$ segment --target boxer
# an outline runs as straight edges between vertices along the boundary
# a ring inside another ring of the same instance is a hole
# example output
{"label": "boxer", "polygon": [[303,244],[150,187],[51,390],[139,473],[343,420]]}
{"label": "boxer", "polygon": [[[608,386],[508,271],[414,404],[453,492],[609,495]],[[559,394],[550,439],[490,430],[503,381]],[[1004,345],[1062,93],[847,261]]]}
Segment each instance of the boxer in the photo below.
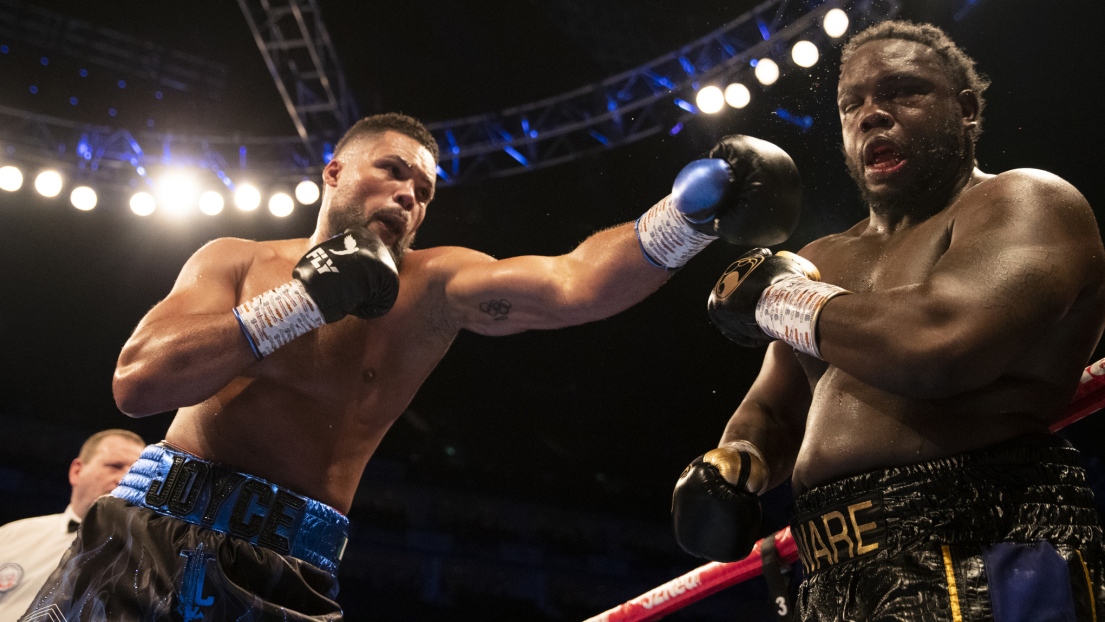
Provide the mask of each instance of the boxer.
{"label": "boxer", "polygon": [[77,619],[338,620],[336,569],[346,542],[349,509],[367,460],[461,329],[492,336],[578,324],[610,316],[646,297],[703,247],[719,237],[743,244],[775,244],[789,236],[796,223],[800,198],[797,172],[789,157],[774,145],[748,137],[730,137],[679,174],[673,192],[638,220],[594,234],[566,256],[495,259],[471,249],[452,247],[409,249],[435,191],[436,143],[423,126],[409,117],[389,113],[360,121],[343,137],[323,172],[324,192],[316,229],[309,238],[262,242],[221,238],[199,249],[184,266],[171,292],[142,319],[120,354],[112,388],[121,411],[140,417],[179,408],[163,443],[148,447],[111,496],[94,504],[75,544],[36,599],[27,619]]}
{"label": "boxer", "polygon": [[724,562],[744,556],[759,534],[759,494],[790,478],[798,510],[792,528],[806,572],[797,603],[802,620],[1089,620],[1105,611],[1105,555],[1099,518],[1075,449],[1047,433],[1050,421],[1063,411],[1105,326],[1105,253],[1091,207],[1074,187],[1049,172],[1023,169],[988,175],[976,168],[975,153],[987,84],[969,57],[937,27],[886,21],[858,34],[844,47],[837,99],[846,164],[869,208],[869,216],[846,231],[814,241],[796,254],[755,249],[728,267],[709,296],[708,310],[722,333],[743,346],[768,346],[762,369],[722,434],[720,446],[692,463],[676,483],[672,514],[678,541],[691,553]]}

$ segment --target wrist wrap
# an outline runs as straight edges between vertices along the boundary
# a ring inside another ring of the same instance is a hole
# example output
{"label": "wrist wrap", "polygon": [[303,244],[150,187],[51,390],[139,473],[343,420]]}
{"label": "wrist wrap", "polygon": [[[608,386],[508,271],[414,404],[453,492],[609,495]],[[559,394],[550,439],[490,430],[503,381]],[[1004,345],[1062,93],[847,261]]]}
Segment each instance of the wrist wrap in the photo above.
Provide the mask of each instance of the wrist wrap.
{"label": "wrist wrap", "polygon": [[319,309],[300,281],[293,280],[266,292],[234,308],[233,312],[255,356],[259,360],[301,335],[322,326],[325,322]]}
{"label": "wrist wrap", "polygon": [[784,341],[802,352],[821,359],[816,333],[816,326],[819,314],[825,303],[837,295],[850,293],[845,289],[798,275],[793,275],[780,280],[767,287],[757,303],[755,314],[756,323],[767,336]]}
{"label": "wrist wrap", "polygon": [[644,256],[651,264],[669,269],[676,269],[682,267],[696,254],[718,237],[702,233],[694,229],[683,214],[675,206],[670,195],[651,208],[636,221],[635,229]]}

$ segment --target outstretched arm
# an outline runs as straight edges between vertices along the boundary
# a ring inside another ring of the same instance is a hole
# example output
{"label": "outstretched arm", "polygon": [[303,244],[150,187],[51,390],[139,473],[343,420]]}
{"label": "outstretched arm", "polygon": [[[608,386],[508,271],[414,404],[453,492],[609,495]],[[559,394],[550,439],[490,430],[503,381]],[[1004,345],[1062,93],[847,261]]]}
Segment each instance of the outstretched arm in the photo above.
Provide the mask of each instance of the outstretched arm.
{"label": "outstretched arm", "polygon": [[593,234],[569,254],[555,257],[522,256],[497,261],[476,251],[458,251],[451,254],[450,263],[459,266],[445,284],[446,304],[457,327],[488,335],[505,335],[532,329],[549,329],[585,323],[614,315],[646,297],[668,280],[673,273],[648,263],[642,252],[631,222]]}
{"label": "outstretched arm", "polygon": [[257,362],[231,311],[237,301],[237,291],[253,256],[253,243],[244,240],[220,239],[205,245],[191,257],[182,269],[170,294],[147,313],[123,347],[113,379],[113,390],[119,410],[132,416],[144,416],[202,402]]}

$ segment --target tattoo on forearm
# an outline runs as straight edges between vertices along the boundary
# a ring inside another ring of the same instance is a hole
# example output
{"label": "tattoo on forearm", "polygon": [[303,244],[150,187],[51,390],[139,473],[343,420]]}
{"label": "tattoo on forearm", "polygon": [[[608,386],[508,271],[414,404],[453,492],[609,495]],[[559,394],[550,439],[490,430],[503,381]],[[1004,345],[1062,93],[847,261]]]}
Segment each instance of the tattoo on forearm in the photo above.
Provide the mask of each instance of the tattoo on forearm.
{"label": "tattoo on forearm", "polygon": [[509,300],[503,299],[481,302],[479,306],[481,311],[489,315],[496,321],[509,319],[507,317],[512,305]]}

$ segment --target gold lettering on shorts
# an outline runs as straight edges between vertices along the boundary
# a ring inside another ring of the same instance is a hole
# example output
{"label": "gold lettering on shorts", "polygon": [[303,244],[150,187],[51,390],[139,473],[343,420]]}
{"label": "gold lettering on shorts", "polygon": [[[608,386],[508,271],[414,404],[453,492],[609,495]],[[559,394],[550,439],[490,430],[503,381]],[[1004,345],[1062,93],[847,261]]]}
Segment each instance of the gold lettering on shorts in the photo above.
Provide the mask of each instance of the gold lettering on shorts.
{"label": "gold lettering on shorts", "polygon": [[825,557],[830,565],[837,563],[832,554],[822,539],[821,535],[813,521],[811,519],[808,530],[811,537],[811,546],[813,550],[818,569],[820,566],[819,558]]}
{"label": "gold lettering on shorts", "polygon": [[855,535],[857,546],[856,555],[863,555],[879,548],[879,542],[869,545],[863,545],[862,532],[874,530],[878,525],[873,522],[857,524],[856,519],[856,512],[865,509],[869,508],[873,505],[871,499],[866,501],[848,506],[848,512]]}
{"label": "gold lettering on shorts", "polygon": [[[822,519],[828,539],[829,548],[834,554],[835,558],[834,562],[839,562],[842,551],[837,548],[836,543],[841,542],[847,542],[847,559],[853,558],[853,543],[848,534],[849,526],[843,514],[837,511],[833,511],[822,515]],[[830,526],[830,519],[838,520],[841,528],[839,533],[834,534]]]}

